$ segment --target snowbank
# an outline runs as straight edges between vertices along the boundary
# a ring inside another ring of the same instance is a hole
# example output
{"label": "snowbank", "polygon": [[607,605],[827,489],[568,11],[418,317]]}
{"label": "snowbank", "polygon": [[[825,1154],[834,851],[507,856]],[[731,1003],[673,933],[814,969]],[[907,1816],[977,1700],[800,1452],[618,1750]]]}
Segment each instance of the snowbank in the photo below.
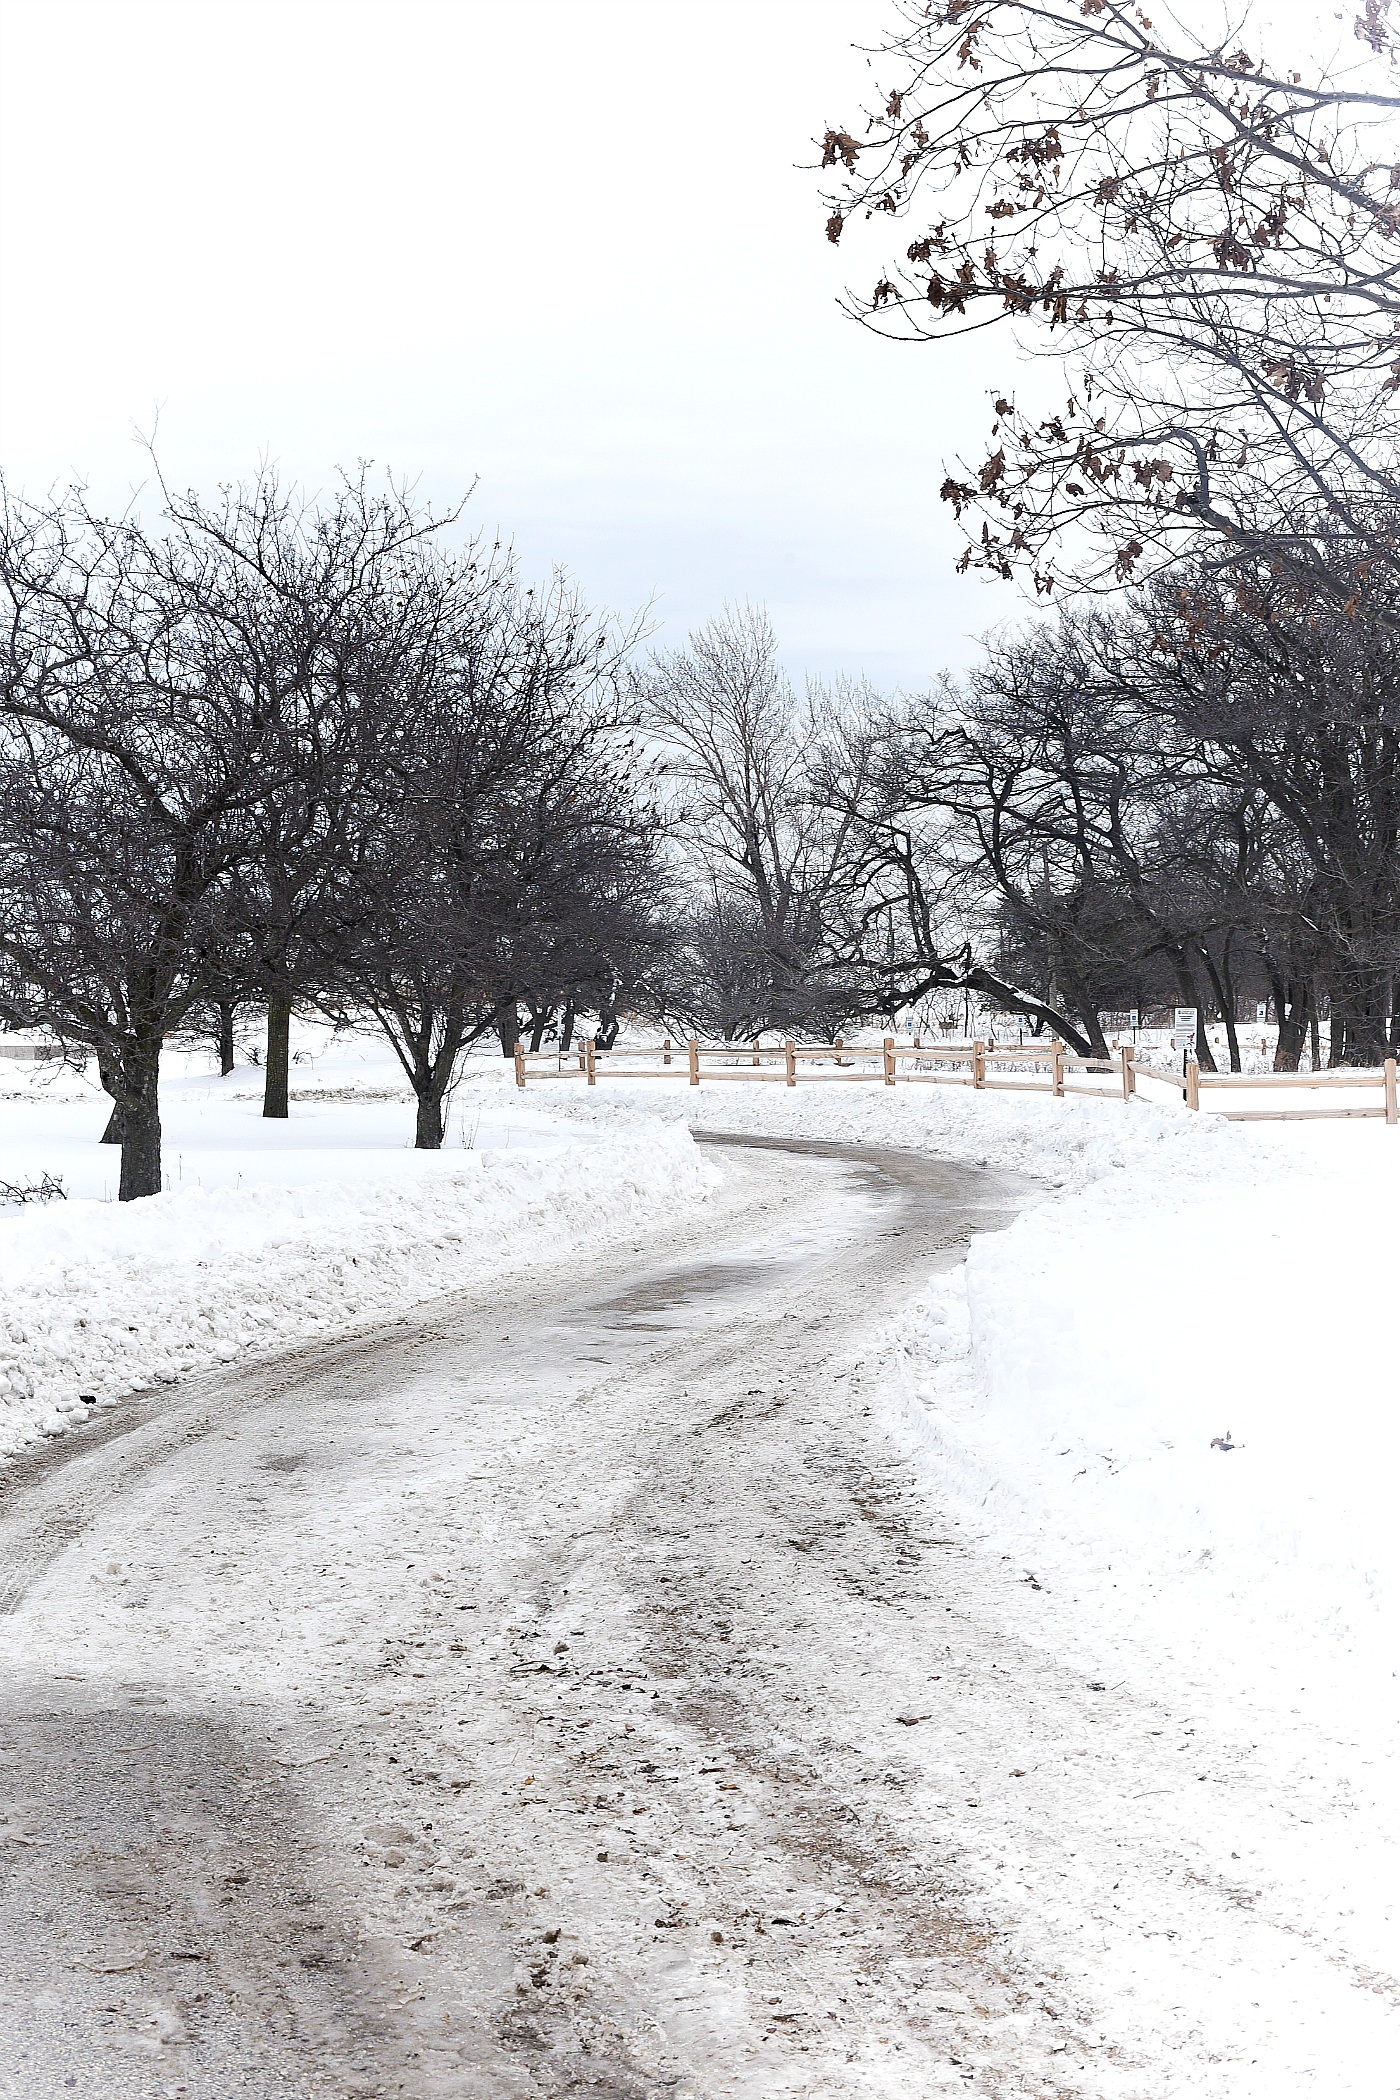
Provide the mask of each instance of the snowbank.
{"label": "snowbank", "polygon": [[1221,1148],[1207,1177],[1181,1156],[1156,1176],[1131,1171],[1021,1217],[1008,1232],[976,1241],[963,1271],[933,1280],[904,1338],[909,1425],[942,1482],[992,1544],[1024,1561],[1041,1580],[1095,1584],[1115,1593],[1118,1614],[1151,1619],[1158,1652],[1190,1657],[1206,1642],[1246,1678],[1298,1661],[1297,1641],[1311,1641],[1329,1669],[1345,1658],[1391,1675],[1400,1614],[1400,1537],[1393,1520],[1394,1483],[1400,1468],[1400,1411],[1395,1406],[1400,1145],[1373,1124],[1362,1147],[1343,1129],[1329,1170],[1252,1141]]}
{"label": "snowbank", "polygon": [[1239,1126],[1154,1103],[975,1091],[962,1087],[902,1086],[832,1081],[785,1086],[742,1080],[704,1083],[696,1089],[673,1081],[602,1081],[590,1090],[571,1081],[537,1083],[515,1098],[593,1127],[626,1129],[638,1113],[689,1127],[909,1147],[1029,1174],[1058,1187],[1079,1188],[1123,1170],[1153,1178],[1181,1173],[1210,1178],[1233,1171],[1227,1162],[1251,1158]]}

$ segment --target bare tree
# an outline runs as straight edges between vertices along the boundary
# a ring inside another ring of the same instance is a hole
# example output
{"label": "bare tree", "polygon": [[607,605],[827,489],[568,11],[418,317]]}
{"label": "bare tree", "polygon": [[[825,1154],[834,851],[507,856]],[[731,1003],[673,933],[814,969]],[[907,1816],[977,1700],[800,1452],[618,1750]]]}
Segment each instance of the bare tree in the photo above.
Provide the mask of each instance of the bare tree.
{"label": "bare tree", "polygon": [[1105,1055],[1102,1013],[1155,997],[1198,1007],[1201,1061],[1212,1062],[1203,1022],[1213,995],[1227,1015],[1237,937],[1248,919],[1247,879],[1259,863],[1258,791],[1228,794],[1201,763],[1193,741],[1148,712],[1137,689],[1140,631],[1099,614],[993,642],[965,684],[889,707],[878,727],[863,792],[845,802],[853,821],[851,946],[873,974],[884,964],[892,983],[891,1008],[941,989],[961,989],[1057,1033],[1082,1054]]}
{"label": "bare tree", "polygon": [[[741,1026],[823,1027],[857,1010],[859,996],[836,965],[829,933],[841,899],[852,818],[813,788],[815,759],[870,705],[865,692],[811,690],[799,701],[781,667],[776,639],[763,611],[744,606],[692,633],[687,649],[656,658],[638,685],[643,720],[664,749],[666,771],[679,785],[678,832],[688,851],[692,885],[704,899],[695,927],[714,981],[701,1004],[740,1023],[740,1011],[763,990],[761,1014],[744,1011]],[[746,958],[735,942],[757,944]]]}
{"label": "bare tree", "polygon": [[221,945],[222,954],[208,954],[204,957],[207,992],[188,1012],[182,1024],[186,1036],[211,1048],[218,1057],[221,1076],[228,1077],[236,1067],[238,1014],[251,1002],[249,960],[244,944],[231,941]]}
{"label": "bare tree", "polygon": [[780,1002],[775,992],[770,955],[760,914],[750,901],[726,893],[715,884],[709,897],[698,900],[681,932],[681,963],[669,1006],[679,1019],[703,1035],[727,1041],[752,1037],[766,1027]]}
{"label": "bare tree", "polygon": [[357,933],[335,960],[337,979],[384,1030],[417,1097],[417,1146],[434,1149],[442,1143],[444,1103],[469,1044],[494,1031],[509,1054],[519,1034],[519,1006],[612,998],[630,972],[618,959],[638,938],[655,826],[617,710],[617,679],[630,639],[589,615],[561,579],[541,593],[519,588],[506,567],[478,575],[424,560],[422,632],[400,655],[380,697],[375,770],[388,789],[383,817],[361,840],[352,883]]}
{"label": "bare tree", "polygon": [[[394,485],[375,493],[363,468],[327,501],[313,506],[266,469],[249,485],[225,489],[216,503],[162,486],[169,533],[169,585],[197,601],[209,653],[263,725],[261,791],[253,802],[253,848],[239,870],[233,907],[243,940],[244,993],[268,1008],[263,1116],[285,1120],[288,1113],[289,1031],[294,1001],[318,989],[339,918],[348,845],[356,828],[371,821],[378,787],[375,752],[363,733],[366,686],[384,683],[386,667],[419,623],[414,591],[424,588],[415,553],[460,514],[436,518]],[[475,577],[478,557],[469,549],[458,562],[464,584]]]}
{"label": "bare tree", "polygon": [[1278,1067],[1292,1067],[1325,999],[1330,1007],[1332,1062],[1376,1063],[1394,1036],[1395,989],[1400,970],[1400,683],[1393,630],[1279,580],[1261,563],[1250,597],[1242,569],[1227,597],[1208,565],[1127,602],[1117,614],[1078,609],[1030,633],[994,640],[964,686],[887,711],[868,795],[851,809],[866,922],[854,938],[872,967],[878,958],[880,901],[901,927],[893,964],[907,986],[957,983],[1058,1032],[1082,1051],[1103,1054],[1103,1011],[1174,1003],[1198,1009],[1198,1057],[1213,1063],[1204,1023],[1213,1010],[1225,1023],[1233,1070],[1242,1064],[1235,1009],[1243,989],[1271,991],[1279,1021]]}
{"label": "bare tree", "polygon": [[1188,882],[1183,836],[1208,820],[1186,749],[1169,733],[1144,738],[1115,621],[1063,616],[1057,630],[997,642],[973,673],[955,745],[944,753],[943,801],[975,845],[975,878],[988,882],[1001,926],[1019,945],[1040,944],[1054,985],[1076,1015],[1091,1054],[1106,1053],[1101,1021],[1106,977],[1160,959],[1172,975],[1177,1003],[1198,1009],[1198,1057],[1212,1070],[1201,981],[1221,905],[1194,868]]}
{"label": "bare tree", "polygon": [[[992,328],[1010,337],[986,453],[952,466],[941,493],[973,525],[961,565],[1028,575],[1041,593],[1065,579],[1114,585],[1171,560],[1204,531],[1230,556],[1258,552],[1343,605],[1367,571],[1400,569],[1392,523],[1400,410],[1400,160],[1390,126],[1399,107],[1387,0],[1369,0],[1356,20],[1353,68],[1275,62],[1239,44],[1225,16],[1203,34],[1119,0],[900,0],[880,57],[889,76],[863,126],[826,130],[822,160],[840,179],[827,199],[829,240],[858,220],[918,214],[924,223],[870,290],[848,294],[849,310],[869,327],[907,339],[945,341]],[[1066,368],[1070,389],[1013,384],[1015,352],[1040,351]]]}
{"label": "bare tree", "polygon": [[223,685],[196,610],[172,582],[165,556],[130,523],[108,525],[75,498],[51,508],[6,501],[0,514],[0,592],[6,618],[0,669],[0,1013],[10,1025],[45,1027],[76,1052],[93,1053],[114,1103],[114,1135],[121,1139],[120,1199],[154,1194],[162,1186],[158,1084],[161,1042],[208,989],[202,959],[224,938],[230,883],[247,847],[248,815],[263,754],[260,724]]}

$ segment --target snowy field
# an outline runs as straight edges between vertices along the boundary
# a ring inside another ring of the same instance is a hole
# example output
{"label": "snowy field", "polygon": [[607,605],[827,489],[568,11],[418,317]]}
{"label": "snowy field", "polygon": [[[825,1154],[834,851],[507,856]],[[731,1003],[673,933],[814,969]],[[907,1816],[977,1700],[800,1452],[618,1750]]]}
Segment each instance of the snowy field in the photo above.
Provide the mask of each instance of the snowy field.
{"label": "snowy field", "polygon": [[[212,1078],[204,1055],[171,1058],[163,1111],[170,1190],[138,1207],[110,1203],[114,1155],[95,1146],[107,1103],[88,1080],[0,1065],[3,1178],[62,1174],[71,1200],[0,1217],[0,1444],[14,1451],[141,1386],[378,1320],[413,1303],[589,1242],[625,1241],[709,1201],[722,1173],[689,1139],[698,1128],[897,1146],[1035,1175],[1047,1194],[1007,1231],[975,1239],[967,1264],[932,1276],[864,1362],[865,1398],[997,1582],[1017,1584],[1016,1634],[1105,1696],[1154,1700],[1180,1723],[1179,1753],[1195,1768],[1189,1836],[1202,1873],[1237,1886],[1242,1908],[1309,1920],[1317,2045],[1307,2084],[1239,2072],[1234,2091],[1377,2095],[1398,2089],[1383,2033],[1355,2025],[1355,1991],[1393,1995],[1400,1774],[1400,1535],[1392,1517],[1400,1438],[1395,1401],[1400,1133],[1378,1122],[1235,1126],[1173,1106],[908,1088],[621,1082],[516,1090],[503,1060],[482,1060],[457,1093],[442,1154],[412,1152],[412,1104],[395,1070],[372,1043],[303,1034],[288,1123],[263,1123],[257,1071]],[[1152,2000],[1176,1987],[1133,1936],[1086,1955],[1073,1900],[1039,1917],[1047,1958],[1086,1976],[1104,2001]],[[1291,2011],[1302,1971],[1239,1967],[1221,1953],[1208,2018],[1243,2049]],[[1149,1845],[1158,1816],[1163,1859],[1182,1857],[1181,1807],[1129,1763],[1093,1813]],[[1191,1935],[1197,1896],[1169,1869],[1151,1895],[1164,1939]],[[990,1892],[1020,1841],[1009,1818],[983,1861]]]}

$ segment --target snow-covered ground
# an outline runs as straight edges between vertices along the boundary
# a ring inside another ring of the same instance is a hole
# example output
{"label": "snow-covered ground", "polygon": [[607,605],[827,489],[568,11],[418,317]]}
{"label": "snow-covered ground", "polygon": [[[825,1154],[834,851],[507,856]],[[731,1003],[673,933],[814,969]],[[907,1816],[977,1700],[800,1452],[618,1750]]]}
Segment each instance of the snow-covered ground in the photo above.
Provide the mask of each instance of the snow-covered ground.
{"label": "snow-covered ground", "polygon": [[[304,1043],[289,1123],[262,1123],[257,1073],[212,1080],[200,1056],[173,1068],[164,1111],[172,1190],[140,1207],[103,1203],[96,1138],[106,1106],[86,1082],[20,1073],[0,1106],[5,1179],[62,1173],[75,1200],[0,1218],[0,1337],[8,1335],[16,1445],[99,1396],[367,1321],[468,1281],[506,1279],[514,1264],[693,1215],[716,1184],[688,1131],[723,1130],[898,1147],[1036,1175],[1049,1195],[1007,1230],[976,1239],[966,1265],[937,1271],[864,1349],[860,1398],[972,1553],[961,1580],[996,1597],[1014,1639],[1104,1700],[1104,1718],[1156,1711],[1168,1735],[1093,1768],[1100,1791],[1043,1773],[1025,1797],[968,1773],[969,1815],[945,1804],[989,1915],[1126,2031],[1167,2036],[1183,1991],[1202,2092],[1377,2096],[1400,2089],[1390,2034],[1400,1848],[1400,1554],[1393,1505],[1400,1437],[1395,1410],[1400,1134],[1379,1122],[1239,1127],[1163,1105],[878,1086],[563,1082],[518,1096],[499,1060],[484,1061],[458,1092],[445,1152],[415,1156],[408,1095],[373,1047]],[[1115,1938],[1100,1893],[1046,1881],[1048,1802],[1085,1826],[1118,1834],[1146,1924]],[[1084,2092],[1186,2093],[1174,2071],[1156,2087],[1099,2071]],[[840,1699],[846,1680],[816,1626],[807,1636],[815,1675]],[[1211,1931],[1193,1961],[1169,1951],[1209,1903]],[[1219,1920],[1223,1889],[1241,1914],[1238,1952]],[[1173,1758],[1192,1766],[1190,1790],[1170,1785]],[[396,1402],[397,1435],[411,1432],[409,1393]],[[1229,2057],[1219,2077],[1202,2069],[1217,2044]],[[542,1538],[554,1489],[540,1482]],[[757,1388],[773,1366],[744,1365]]]}
{"label": "snow-covered ground", "polygon": [[896,1345],[905,1418],[944,1490],[981,1519],[1001,1547],[1048,1565],[1062,1552],[1115,1560],[1123,1609],[1139,1615],[1165,1586],[1190,1595],[1187,1622],[1224,1620],[1246,1661],[1270,1627],[1286,1649],[1304,1635],[1379,1668],[1400,1630],[1400,1534],[1391,1511],[1400,1455],[1395,1346],[1400,1316],[1400,1133],[1378,1122],[1232,1126],[1172,1108],[933,1090],[740,1087],[616,1087],[550,1100],[555,1111],[627,1129],[630,1114],[684,1118],[690,1125],[894,1144],[1032,1173],[1050,1183],[1051,1200],[975,1246],[965,1267],[933,1281]]}
{"label": "snow-covered ground", "polygon": [[1119,1613],[1162,1615],[1167,1597],[1251,1672],[1301,1637],[1381,1666],[1400,1616],[1400,1534],[1388,1515],[1400,1439],[1394,1399],[1400,1134],[1378,1123],[1228,1127],[1170,1104],[1070,1101],[957,1089],[625,1081],[515,1089],[503,1059],[477,1058],[454,1098],[441,1153],[412,1150],[412,1101],[393,1059],[374,1039],[298,1029],[289,1120],[261,1119],[261,1073],[246,1065],[222,1080],[203,1049],[168,1056],[162,1106],[167,1194],[134,1207],[112,1203],[116,1151],[95,1144],[109,1105],[90,1075],[0,1063],[0,1180],[61,1176],[69,1201],[0,1212],[0,1454],[60,1429],[89,1406],[220,1361],[371,1320],[486,1273],[555,1256],[571,1236],[614,1237],[702,1198],[714,1175],[686,1134],[705,1127],[894,1144],[1030,1173],[1051,1185],[1052,1202],[975,1247],[966,1268],[933,1281],[892,1350],[906,1430],[940,1484],[1005,1550],[1057,1571],[1065,1554],[1110,1568]]}

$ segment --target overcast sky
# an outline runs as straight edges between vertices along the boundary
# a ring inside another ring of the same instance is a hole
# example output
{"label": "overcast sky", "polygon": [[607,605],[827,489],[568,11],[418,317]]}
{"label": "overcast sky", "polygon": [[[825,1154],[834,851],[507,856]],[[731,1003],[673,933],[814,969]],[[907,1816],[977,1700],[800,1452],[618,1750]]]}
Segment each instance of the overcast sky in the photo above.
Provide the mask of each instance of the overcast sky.
{"label": "overcast sky", "polygon": [[810,139],[830,121],[851,123],[871,80],[864,52],[892,16],[890,0],[94,0],[4,0],[0,106],[5,312],[0,334],[0,461],[11,486],[34,495],[78,477],[113,504],[148,477],[134,434],[154,427],[168,478],[205,488],[249,475],[264,456],[313,489],[327,486],[337,463],[371,459],[447,503],[476,481],[468,520],[513,542],[532,574],[565,565],[595,603],[628,615],[650,602],[658,643],[671,644],[731,599],[766,602],[796,674],[858,673],[911,688],[969,660],[976,634],[1027,609],[1013,587],[952,575],[959,543],[937,494],[947,456],[975,445],[1010,354],[891,346],[840,317],[835,302],[848,273],[873,282],[874,268],[824,241]]}

